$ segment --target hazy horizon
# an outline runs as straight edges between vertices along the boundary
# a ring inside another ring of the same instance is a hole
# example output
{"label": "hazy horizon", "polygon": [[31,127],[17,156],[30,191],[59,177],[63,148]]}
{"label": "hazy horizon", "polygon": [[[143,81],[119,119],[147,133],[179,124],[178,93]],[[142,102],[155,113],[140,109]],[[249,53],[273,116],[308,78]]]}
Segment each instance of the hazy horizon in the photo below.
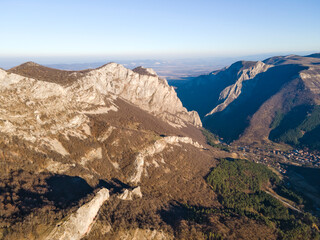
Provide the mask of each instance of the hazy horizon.
{"label": "hazy horizon", "polygon": [[216,56],[218,57],[208,56],[184,57],[174,56],[165,58],[157,56],[148,58],[138,57],[127,57],[123,56],[122,58],[109,56],[103,57],[92,56],[62,57],[15,57],[0,57],[0,68],[7,69],[17,66],[26,62],[32,61],[42,65],[63,70],[82,70],[92,68],[96,68],[110,62],[115,62],[123,65],[127,68],[132,69],[136,67],[141,66],[154,69],[160,77],[170,80],[181,80],[209,73],[215,70],[228,66],[237,61],[243,60],[250,61],[261,61],[267,58],[275,56],[295,54],[298,55],[305,55],[315,53],[315,51],[305,51],[303,52],[283,52],[259,54],[242,56]]}
{"label": "hazy horizon", "polygon": [[289,55],[293,54],[300,55],[306,55],[314,53],[320,52],[320,50],[310,50],[308,51],[288,51],[268,52],[264,52],[252,54],[236,54],[214,55],[205,54],[185,55],[174,55],[170,56],[166,55],[156,55],[158,54],[150,55],[89,55],[69,55],[65,56],[61,55],[49,55],[45,56],[33,55],[7,56],[0,53],[0,65],[4,61],[8,61],[17,64],[26,62],[31,61],[36,62],[40,64],[65,64],[88,63],[98,62],[113,61],[125,61],[148,60],[165,60],[167,61],[184,59],[182,60],[193,59],[231,59],[229,58],[237,59],[241,59],[245,60],[249,58],[260,60],[264,58],[272,56]]}
{"label": "hazy horizon", "polygon": [[318,30],[320,2],[315,0],[304,1],[294,0],[289,2],[285,1],[254,1],[250,0],[242,1],[214,1],[204,0],[200,2],[190,1],[158,1],[128,0],[112,2],[98,0],[93,2],[81,0],[41,2],[36,0],[24,1],[20,0],[2,1],[2,13],[0,17],[0,24],[3,38],[0,47],[0,57],[8,59],[26,57],[42,59],[48,58],[53,59],[74,58],[100,59],[108,56],[114,59],[168,58],[231,57],[283,52],[287,53],[304,52],[320,52],[320,34]]}

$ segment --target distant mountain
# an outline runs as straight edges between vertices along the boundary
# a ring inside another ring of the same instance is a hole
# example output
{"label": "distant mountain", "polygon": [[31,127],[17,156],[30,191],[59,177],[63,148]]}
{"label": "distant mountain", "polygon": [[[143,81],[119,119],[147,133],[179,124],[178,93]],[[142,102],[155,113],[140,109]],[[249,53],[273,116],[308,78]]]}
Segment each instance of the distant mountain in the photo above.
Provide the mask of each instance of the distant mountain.
{"label": "distant mountain", "polygon": [[311,54],[304,57],[320,58],[320,53],[313,53],[315,54]]}
{"label": "distant mountain", "polygon": [[295,55],[271,57],[261,62],[253,62],[243,61],[237,62],[226,68],[193,79],[176,89],[179,97],[187,108],[198,111],[205,127],[222,137],[229,142],[236,140],[240,142],[249,143],[257,142],[262,143],[270,140],[288,143],[303,147],[319,148],[320,137],[315,137],[319,131],[320,121],[318,117],[318,106],[320,102],[320,60],[316,57],[320,54],[313,54],[305,57]]}

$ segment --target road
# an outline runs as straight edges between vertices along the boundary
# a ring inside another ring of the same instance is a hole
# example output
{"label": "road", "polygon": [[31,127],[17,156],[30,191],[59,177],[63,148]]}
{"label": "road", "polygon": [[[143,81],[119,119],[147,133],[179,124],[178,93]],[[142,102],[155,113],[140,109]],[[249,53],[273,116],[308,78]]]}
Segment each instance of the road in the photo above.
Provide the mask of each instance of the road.
{"label": "road", "polygon": [[288,203],[283,200],[275,194],[272,193],[268,191],[265,191],[266,193],[272,196],[277,199],[285,205],[291,209],[296,211],[300,213],[302,213],[302,211],[300,210]]}

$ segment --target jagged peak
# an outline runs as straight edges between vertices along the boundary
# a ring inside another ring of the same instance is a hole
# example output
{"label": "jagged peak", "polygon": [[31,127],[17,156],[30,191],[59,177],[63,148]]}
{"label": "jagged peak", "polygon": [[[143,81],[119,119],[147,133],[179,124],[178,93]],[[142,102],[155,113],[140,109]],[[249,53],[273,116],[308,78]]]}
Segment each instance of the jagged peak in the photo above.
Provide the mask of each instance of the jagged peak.
{"label": "jagged peak", "polygon": [[157,73],[151,68],[145,68],[141,66],[135,68],[131,70],[126,68],[126,67],[120,64],[114,62],[110,62],[108,63],[103,65],[95,69],[93,69],[90,71],[99,70],[113,71],[115,68],[126,69],[129,71],[132,71],[140,75],[145,75],[150,76],[157,77]]}
{"label": "jagged peak", "polygon": [[[38,78],[37,74],[34,74],[33,71],[37,70],[38,76],[40,72],[46,72],[46,75],[50,76],[50,75],[54,73],[65,74],[69,74],[86,73],[91,72],[97,70],[104,70],[111,71],[115,69],[116,68],[127,69],[126,67],[122,65],[115,62],[110,62],[103,65],[99,67],[93,69],[75,70],[72,71],[68,70],[63,70],[55,68],[48,67],[34,62],[33,61],[30,61],[23,63],[8,70],[8,72],[13,73],[27,77],[32,77],[36,79]],[[141,66],[139,66],[132,70],[132,71],[141,75],[147,75],[156,77],[157,73],[151,68],[145,68]]]}
{"label": "jagged peak", "polygon": [[156,77],[157,75],[157,73],[151,68],[145,68],[141,66],[137,66],[139,67],[134,68],[132,71],[137,73],[141,75],[145,75],[152,76]]}
{"label": "jagged peak", "polygon": [[109,62],[101,66],[94,69],[90,69],[93,70],[104,69],[105,68],[116,67],[120,66],[125,67],[123,65],[113,62]]}
{"label": "jagged peak", "polygon": [[[165,79],[161,79],[156,75],[152,77],[146,75],[139,71],[147,71],[148,75],[154,73],[151,70],[140,67],[134,71],[127,68],[120,64],[114,63],[108,63],[85,74],[72,88],[88,90],[86,89],[96,89],[96,92],[103,94],[113,94],[122,98],[149,112],[150,112],[168,122],[180,127],[185,126],[185,123],[189,123],[197,126],[201,126],[201,121],[197,113],[189,112],[185,109],[173,88],[168,85]],[[102,99],[98,97],[99,98],[94,99],[98,102]],[[93,97],[89,94],[91,98]]]}
{"label": "jagged peak", "polygon": [[[140,67],[134,71],[124,67],[123,65],[112,62],[104,65],[96,69],[77,71],[69,71],[54,69],[29,62],[9,70],[11,72],[21,76],[38,80],[57,84],[68,87],[69,90],[73,89],[85,99],[91,103],[95,103],[99,104],[103,103],[103,95],[109,94],[113,94],[120,97],[157,116],[168,122],[180,127],[186,126],[185,122],[197,126],[201,126],[201,122],[199,116],[192,112],[188,112],[183,106],[172,87],[167,84],[166,80],[159,78],[152,69]],[[92,88],[96,92],[90,92]]]}

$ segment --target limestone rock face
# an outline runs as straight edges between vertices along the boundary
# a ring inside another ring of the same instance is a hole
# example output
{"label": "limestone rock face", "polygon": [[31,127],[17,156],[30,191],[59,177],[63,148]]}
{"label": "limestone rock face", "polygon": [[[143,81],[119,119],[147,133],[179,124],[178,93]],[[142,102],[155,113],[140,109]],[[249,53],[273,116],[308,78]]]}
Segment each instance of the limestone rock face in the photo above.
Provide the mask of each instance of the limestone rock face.
{"label": "limestone rock face", "polygon": [[255,85],[257,78],[260,74],[264,73],[274,65],[264,63],[259,61],[238,61],[229,66],[219,70],[214,71],[206,75],[202,75],[188,81],[187,81],[176,89],[177,93],[183,104],[188,110],[196,110],[199,114],[203,122],[205,117],[213,115],[215,113],[220,112],[227,108],[231,103],[246,91],[250,90]]}
{"label": "limestone rock face", "polygon": [[[133,70],[127,69],[120,64],[112,63],[107,64],[97,69],[74,72],[70,71],[63,71],[47,68],[34,63],[27,63],[11,69],[7,72],[1,69],[0,75],[1,87],[7,89],[11,84],[13,88],[17,87],[12,84],[17,83],[21,80],[24,85],[30,85],[29,87],[16,86],[25,92],[33,92],[33,96],[43,99],[47,99],[53,96],[60,96],[63,101],[68,100],[76,105],[81,103],[86,105],[85,110],[89,105],[95,105],[99,107],[101,112],[116,109],[105,109],[110,106],[110,98],[115,99],[119,97],[149,112],[176,127],[185,127],[187,123],[198,127],[203,126],[197,112],[193,111],[188,112],[183,106],[174,89],[167,84],[166,80],[159,78],[153,70],[140,67]],[[86,113],[93,113],[87,111]]]}
{"label": "limestone rock face", "polygon": [[[175,127],[180,128],[190,124],[197,126],[202,126],[199,116],[195,111],[188,112],[182,105],[173,88],[169,86],[166,81],[157,77],[152,70],[140,68],[139,73],[144,71],[149,74],[139,74],[115,63],[110,63],[100,68],[83,73],[80,78],[68,84],[54,83],[54,76],[49,82],[12,73],[0,69],[0,102],[1,106],[0,117],[0,132],[21,138],[28,141],[36,148],[45,146],[66,157],[68,152],[55,137],[59,133],[67,138],[71,136],[84,139],[91,135],[90,131],[88,114],[105,114],[111,111],[118,111],[118,107],[114,102],[118,97],[160,118]],[[28,67],[36,68],[41,65],[25,64],[24,74]],[[46,69],[42,67],[42,72],[47,74]],[[63,76],[69,74],[75,74],[67,72]],[[54,70],[50,69],[50,73]]]}
{"label": "limestone rock face", "polygon": [[74,213],[63,223],[59,223],[45,239],[48,240],[79,240],[86,235],[89,231],[100,208],[105,201],[109,199],[109,189],[101,189],[91,201],[86,204],[82,206]]}
{"label": "limestone rock face", "polygon": [[[147,147],[147,148],[142,150],[137,156],[135,160],[135,165],[136,169],[135,173],[131,176],[129,177],[128,181],[136,184],[140,182],[141,181],[141,177],[145,169],[145,158],[149,157],[161,152],[169,145],[178,145],[181,143],[189,144],[192,145],[197,148],[201,149],[204,147],[198,143],[198,142],[193,141],[191,138],[187,137],[169,136],[156,141],[153,145]],[[155,161],[156,165],[157,167],[157,164]]]}
{"label": "limestone rock face", "polygon": [[[220,94],[218,102],[219,101],[220,102],[213,110],[206,114],[206,116],[212,115],[213,114],[217,112],[223,111],[226,107],[236,99],[238,98],[242,91],[243,86],[245,82],[251,80],[255,78],[257,74],[267,71],[273,65],[267,65],[260,61],[257,62],[253,64],[255,65],[248,67],[250,68],[242,68],[238,71],[237,75],[237,79],[235,83],[231,85],[226,87]],[[230,68],[235,67],[234,65],[231,65]]]}
{"label": "limestone rock face", "polygon": [[1,108],[0,115],[0,132],[9,136],[16,136],[29,142],[29,147],[33,146],[38,149],[42,147],[46,147],[64,156],[70,155],[67,151],[55,137],[60,134],[64,135],[67,139],[71,136],[84,139],[91,135],[88,124],[89,119],[86,113],[100,113],[106,113],[110,110],[118,110],[112,103],[110,99],[104,99],[101,94],[89,95],[81,90],[73,91],[71,87],[64,87],[58,84],[50,82],[46,82],[30,78],[23,77],[16,74],[0,71],[0,104]]}
{"label": "limestone rock face", "polygon": [[299,75],[299,76],[303,82],[306,88],[309,89],[310,93],[314,95],[314,97],[316,100],[317,104],[320,104],[320,68],[316,66],[311,66],[306,70],[302,71]]}
{"label": "limestone rock face", "polygon": [[165,80],[158,77],[153,70],[140,68],[141,74],[131,70],[127,69],[121,65],[114,63],[110,63],[102,67],[91,71],[87,73],[73,85],[70,87],[74,90],[81,89],[87,93],[91,91],[94,94],[113,95],[118,96],[163,119],[172,125],[179,127],[183,127],[187,123],[197,126],[202,126],[199,116],[195,111],[188,112],[183,106],[176,93],[173,87],[170,87]]}

